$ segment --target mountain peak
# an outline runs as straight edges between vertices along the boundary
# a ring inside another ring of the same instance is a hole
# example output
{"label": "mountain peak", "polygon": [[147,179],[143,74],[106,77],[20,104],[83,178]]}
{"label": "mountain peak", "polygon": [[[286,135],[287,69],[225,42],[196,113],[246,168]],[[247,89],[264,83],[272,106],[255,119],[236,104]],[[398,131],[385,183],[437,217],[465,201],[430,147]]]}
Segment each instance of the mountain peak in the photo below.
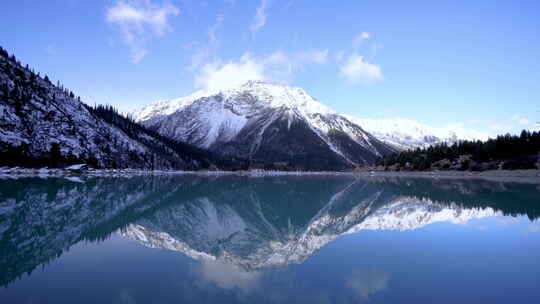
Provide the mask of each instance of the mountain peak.
{"label": "mountain peak", "polygon": [[135,119],[165,136],[229,156],[255,160],[273,164],[287,164],[301,170],[306,168],[314,170],[345,169],[372,162],[376,157],[395,151],[376,139],[356,125],[331,110],[312,97],[302,88],[264,81],[252,80],[236,87],[213,92],[201,91],[186,97],[165,102],[157,102],[134,113]]}
{"label": "mountain peak", "polygon": [[274,108],[285,107],[291,109],[298,109],[304,114],[332,114],[334,112],[311,96],[302,88],[291,86],[285,84],[273,82],[257,80],[252,80],[245,83],[238,88],[228,90],[221,92],[228,97],[234,97],[239,94],[246,93],[246,91],[260,101],[265,102],[269,107]]}
{"label": "mountain peak", "polygon": [[132,114],[136,121],[145,121],[152,118],[171,114],[191,104],[200,99],[213,97],[220,95],[225,100],[233,101],[239,97],[249,94],[266,107],[275,108],[279,108],[283,107],[291,109],[297,109],[303,114],[334,114],[334,112],[311,96],[302,88],[291,86],[285,84],[262,80],[250,80],[240,85],[232,88],[218,90],[202,89],[195,92],[188,96],[167,100],[158,100],[134,110]]}

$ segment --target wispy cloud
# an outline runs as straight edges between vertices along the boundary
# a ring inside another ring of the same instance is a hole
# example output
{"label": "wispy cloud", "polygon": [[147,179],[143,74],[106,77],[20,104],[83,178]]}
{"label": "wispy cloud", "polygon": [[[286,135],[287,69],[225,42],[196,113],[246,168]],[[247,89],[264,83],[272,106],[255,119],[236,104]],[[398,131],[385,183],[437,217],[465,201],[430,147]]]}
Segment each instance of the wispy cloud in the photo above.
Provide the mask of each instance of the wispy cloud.
{"label": "wispy cloud", "polygon": [[352,53],[346,61],[340,68],[340,75],[345,78],[348,82],[352,84],[365,83],[370,83],[382,80],[383,76],[380,66],[378,65],[367,62],[363,56],[356,53]]}
{"label": "wispy cloud", "polygon": [[184,48],[188,49],[192,49],[194,52],[191,57],[191,64],[186,68],[191,71],[197,68],[205,62],[216,50],[219,41],[217,33],[222,26],[225,19],[225,15],[221,13],[216,16],[215,22],[208,28],[207,33],[207,40],[203,42],[192,42]]}
{"label": "wispy cloud", "polygon": [[208,34],[209,40],[211,44],[215,44],[217,41],[216,34],[219,29],[222,25],[224,20],[224,16],[223,14],[219,14],[216,18],[216,20],[214,24],[208,29]]}
{"label": "wispy cloud", "polygon": [[257,7],[256,12],[253,23],[251,27],[251,31],[254,35],[260,28],[264,27],[266,23],[267,17],[266,11],[268,7],[268,1],[270,0],[261,0],[260,5]]}
{"label": "wispy cloud", "polygon": [[170,3],[166,2],[159,5],[154,3],[150,0],[118,0],[115,5],[109,8],[106,13],[106,21],[111,24],[118,27],[123,39],[130,49],[132,59],[134,63],[140,62],[148,52],[145,46],[146,40],[153,36],[162,36],[167,32],[172,30],[170,23],[170,18],[176,16],[180,13],[179,9]]}

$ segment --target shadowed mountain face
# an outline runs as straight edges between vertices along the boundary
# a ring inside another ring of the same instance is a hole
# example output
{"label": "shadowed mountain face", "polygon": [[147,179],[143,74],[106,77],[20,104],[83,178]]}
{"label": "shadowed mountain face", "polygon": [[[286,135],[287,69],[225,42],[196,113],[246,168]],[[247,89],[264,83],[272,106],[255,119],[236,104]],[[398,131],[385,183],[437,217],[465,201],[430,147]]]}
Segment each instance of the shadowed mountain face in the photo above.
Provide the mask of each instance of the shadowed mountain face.
{"label": "shadowed mountain face", "polygon": [[60,179],[25,179],[0,181],[0,285],[6,285],[40,265],[55,259],[77,242],[103,240],[115,231],[146,246],[164,248],[181,252],[197,260],[225,262],[249,271],[303,262],[324,245],[343,235],[367,229],[405,230],[418,228],[434,222],[445,221],[463,223],[472,218],[491,216],[501,211],[506,214],[526,214],[531,218],[538,217],[539,210],[536,185],[511,184],[476,181],[413,179],[361,179],[333,176],[251,178],[235,176],[211,177],[189,176],[149,176],[128,178],[93,178],[81,183]]}

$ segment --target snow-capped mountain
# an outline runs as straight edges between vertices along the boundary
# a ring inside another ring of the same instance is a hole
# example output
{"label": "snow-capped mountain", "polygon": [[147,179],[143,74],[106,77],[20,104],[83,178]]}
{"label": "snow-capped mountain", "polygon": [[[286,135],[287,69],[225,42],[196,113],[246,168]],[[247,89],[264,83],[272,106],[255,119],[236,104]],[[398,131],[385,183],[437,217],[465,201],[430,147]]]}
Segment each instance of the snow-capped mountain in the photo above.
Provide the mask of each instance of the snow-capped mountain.
{"label": "snow-capped mountain", "polygon": [[136,110],[131,113],[136,121],[145,121],[151,118],[172,114],[179,109],[192,103],[196,100],[203,97],[213,94],[209,91],[205,90],[200,90],[188,96],[175,99],[171,100],[159,100],[147,105],[143,106]]}
{"label": "snow-capped mountain", "polygon": [[[389,178],[354,178],[342,176],[282,176],[259,178],[240,176],[211,176],[161,175],[124,178],[95,178],[74,182],[58,178],[44,179],[0,180],[0,270],[0,285],[5,285],[40,265],[56,259],[71,246],[81,241],[103,240],[119,228],[121,234],[150,247],[165,248],[181,252],[197,260],[213,260],[235,265],[246,271],[303,262],[324,245],[346,234],[370,229],[401,230],[415,229],[437,222],[465,223],[471,219],[499,214],[528,215],[531,220],[538,218],[536,190],[536,185],[483,181],[478,180]],[[519,207],[510,203],[520,201]]]}
{"label": "snow-capped mountain", "polygon": [[246,271],[255,271],[263,268],[302,263],[318,250],[330,242],[342,236],[363,230],[407,230],[416,229],[437,222],[465,223],[472,219],[497,215],[493,209],[467,209],[454,204],[444,204],[412,197],[396,196],[366,182],[354,182],[343,185],[337,193],[327,192],[325,196],[328,201],[317,204],[317,208],[303,209],[300,205],[296,214],[275,208],[258,192],[245,188],[243,192],[242,198],[250,197],[250,204],[239,206],[232,201],[233,196],[225,195],[221,198],[210,196],[179,204],[158,211],[150,217],[139,220],[122,231],[122,235],[135,240],[146,246],[154,248],[163,248],[181,252],[197,260],[217,260],[235,265]]}
{"label": "snow-capped mountain", "polygon": [[217,92],[201,91],[187,97],[169,101],[159,101],[133,112],[133,117],[148,127],[167,137],[182,141],[226,155],[245,158],[266,163],[285,163],[307,169],[342,169],[370,163],[380,156],[396,150],[380,141],[346,118],[332,111],[309,95],[301,88],[259,81],[250,81],[241,86]]}
{"label": "snow-capped mountain", "polygon": [[43,78],[21,65],[13,56],[9,57],[5,50],[0,50],[0,165],[37,166],[54,166],[60,163],[85,162],[101,167],[117,167],[194,169],[208,164],[206,156],[197,154],[194,148],[171,142],[156,135],[152,132],[105,108],[93,109],[81,102],[72,92],[52,84],[48,78]]}
{"label": "snow-capped mountain", "polygon": [[434,144],[443,142],[452,143],[465,140],[488,140],[488,135],[477,131],[467,130],[460,126],[438,127],[432,127],[413,120],[398,118],[366,119],[362,119],[347,115],[343,115],[349,120],[359,125],[378,139],[388,144],[401,149],[406,149],[426,147]]}

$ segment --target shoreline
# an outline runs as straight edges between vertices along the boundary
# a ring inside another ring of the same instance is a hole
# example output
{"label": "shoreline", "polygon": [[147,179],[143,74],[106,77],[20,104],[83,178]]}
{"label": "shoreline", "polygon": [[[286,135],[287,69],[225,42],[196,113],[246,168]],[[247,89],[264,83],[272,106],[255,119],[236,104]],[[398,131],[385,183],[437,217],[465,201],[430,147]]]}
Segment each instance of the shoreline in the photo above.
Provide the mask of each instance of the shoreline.
{"label": "shoreline", "polygon": [[13,179],[27,177],[52,178],[57,177],[61,178],[98,177],[126,177],[148,175],[192,175],[217,176],[232,175],[254,177],[279,176],[347,176],[367,178],[378,177],[382,178],[386,177],[393,178],[425,178],[448,179],[479,179],[499,181],[508,181],[540,183],[540,169],[510,170],[495,170],[474,172],[468,171],[358,171],[267,171],[258,169],[245,171],[193,171],[171,170],[115,169],[94,169],[82,170],[52,169],[44,168],[40,169],[18,168],[8,168],[4,167],[0,169],[0,180],[5,179]]}
{"label": "shoreline", "polygon": [[540,178],[540,169],[518,169],[514,170],[498,170],[476,171],[358,171],[359,174],[369,175],[392,176],[417,176],[428,177],[433,176],[456,177],[536,177]]}
{"label": "shoreline", "polygon": [[357,175],[365,177],[412,178],[450,179],[471,179],[492,181],[499,182],[508,182],[527,183],[540,184],[540,169],[520,169],[516,170],[499,170],[477,171],[368,171],[358,172]]}

